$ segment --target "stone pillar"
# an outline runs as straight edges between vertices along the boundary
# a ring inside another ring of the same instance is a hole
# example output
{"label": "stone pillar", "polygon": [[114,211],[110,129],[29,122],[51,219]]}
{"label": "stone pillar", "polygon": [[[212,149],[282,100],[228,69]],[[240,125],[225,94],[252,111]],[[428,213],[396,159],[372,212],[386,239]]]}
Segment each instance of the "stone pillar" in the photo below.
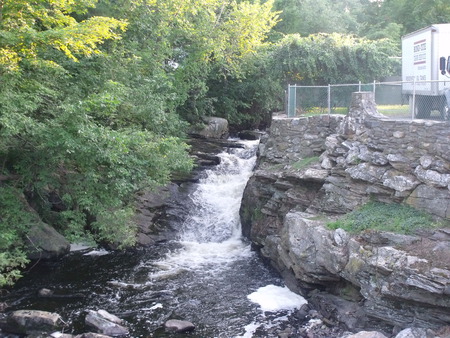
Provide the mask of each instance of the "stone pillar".
{"label": "stone pillar", "polygon": [[380,118],[384,117],[382,114],[378,113],[373,92],[352,92],[352,98],[347,117],[344,120],[342,124],[340,129],[340,133],[345,136],[358,135],[360,130],[364,129],[364,122],[367,118],[371,117]]}

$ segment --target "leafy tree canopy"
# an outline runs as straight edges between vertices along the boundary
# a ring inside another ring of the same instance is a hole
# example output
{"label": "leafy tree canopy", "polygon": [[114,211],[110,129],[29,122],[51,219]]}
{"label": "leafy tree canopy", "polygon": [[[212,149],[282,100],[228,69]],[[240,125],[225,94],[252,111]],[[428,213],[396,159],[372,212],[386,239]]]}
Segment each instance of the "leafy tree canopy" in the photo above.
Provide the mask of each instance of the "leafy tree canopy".
{"label": "leafy tree canopy", "polygon": [[176,0],[0,0],[0,199],[0,253],[0,285],[12,283],[20,274],[20,269],[25,263],[24,240],[32,222],[29,218],[30,204],[42,220],[54,226],[71,240],[95,241],[120,246],[132,245],[135,240],[133,197],[140,189],[150,189],[168,182],[173,173],[191,170],[192,163],[183,140],[188,121],[197,122],[200,116],[208,112],[208,78],[243,76],[242,61],[256,52],[277,20],[277,14],[271,10],[272,1]]}
{"label": "leafy tree canopy", "polygon": [[98,45],[108,39],[119,38],[119,33],[125,29],[126,22],[107,17],[92,17],[78,22],[74,16],[86,13],[89,7],[93,7],[98,0],[71,1],[67,0],[41,0],[37,1],[17,0],[0,0],[0,66],[10,70],[17,69],[21,60],[26,59],[37,61],[43,61],[38,54],[42,51],[50,48],[54,48],[61,51],[69,58],[77,60],[76,54],[89,55],[100,52]]}

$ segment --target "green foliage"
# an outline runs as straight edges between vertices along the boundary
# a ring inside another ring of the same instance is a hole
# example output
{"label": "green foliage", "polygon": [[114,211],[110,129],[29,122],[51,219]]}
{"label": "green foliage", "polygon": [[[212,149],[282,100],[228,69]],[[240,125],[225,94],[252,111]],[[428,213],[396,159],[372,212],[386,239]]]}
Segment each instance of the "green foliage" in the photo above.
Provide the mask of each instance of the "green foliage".
{"label": "green foliage", "polygon": [[39,62],[43,61],[37,56],[41,51],[50,48],[54,48],[61,51],[68,57],[74,60],[78,59],[76,55],[89,55],[101,52],[98,45],[108,39],[116,39],[120,37],[119,32],[126,28],[126,22],[106,17],[91,17],[86,20],[78,22],[72,14],[81,14],[86,12],[88,8],[94,6],[97,1],[93,0],[75,2],[62,0],[44,0],[33,2],[22,0],[0,0],[0,72],[18,70],[20,61],[24,59]]}
{"label": "green foliage", "polygon": [[395,73],[399,64],[391,57],[397,54],[395,46],[388,40],[378,40],[374,41],[361,38],[333,33],[334,34],[320,34],[303,37],[296,35],[287,36],[277,44],[272,53],[273,65],[273,71],[277,73],[279,78],[283,78],[284,83],[295,83],[303,85],[323,85],[341,83],[369,82],[381,77]]}
{"label": "green foliage", "polygon": [[260,47],[256,55],[248,55],[243,61],[244,70],[237,76],[220,76],[208,79],[208,96],[211,100],[212,104],[212,109],[216,115],[226,118],[232,127],[237,126],[242,129],[263,128],[270,124],[271,114],[274,110],[282,110],[284,105],[283,96],[284,89],[272,70],[273,62],[268,47]]}
{"label": "green foliage", "polygon": [[304,0],[300,1],[294,0],[275,0],[275,9],[281,11],[280,17],[281,21],[275,26],[274,30],[283,34],[299,34],[303,36],[319,33],[357,33],[359,26],[359,15],[363,8],[360,0],[333,1],[327,0]]}
{"label": "green foliage", "polygon": [[221,72],[217,71],[218,76],[208,80],[208,97],[211,101],[211,110],[220,116],[227,118],[232,126],[237,125],[243,128],[263,127],[269,123],[270,113],[284,109],[284,89],[288,84],[311,85],[325,85],[339,83],[371,82],[377,78],[398,73],[399,62],[390,56],[397,56],[397,48],[388,40],[371,40],[333,33],[335,34],[320,34],[303,37],[296,35],[288,35],[277,43],[259,48],[257,55],[250,55],[243,59],[243,64],[245,71],[236,76],[220,76]]}
{"label": "green foliage", "polygon": [[368,229],[392,232],[404,234],[410,234],[420,228],[436,227],[436,222],[432,219],[431,215],[408,206],[399,204],[388,204],[377,202],[369,202],[360,208],[350,213],[338,220],[327,224],[330,229],[334,229],[341,228],[352,233],[358,233]]}
{"label": "green foliage", "polygon": [[362,36],[372,39],[389,38],[395,45],[400,46],[401,36],[430,25],[450,22],[450,3],[445,0],[426,1],[418,0],[348,0],[343,1],[321,0],[275,0],[275,9],[283,12],[279,15],[281,20],[275,27],[271,35],[273,41],[277,41],[287,34],[299,34],[303,36],[321,33],[337,33]]}
{"label": "green foliage", "polygon": [[369,37],[387,37],[392,39],[398,44],[400,44],[400,36],[434,24],[445,23],[450,22],[450,5],[448,1],[444,0],[427,1],[415,0],[388,0],[384,1],[377,1],[371,2],[365,5],[366,10],[363,19],[365,23],[359,33]]}
{"label": "green foliage", "polygon": [[24,198],[21,191],[13,187],[5,185],[0,182],[0,287],[13,284],[21,275],[20,270],[28,261],[22,246],[22,240],[26,233],[33,217],[24,207]]}

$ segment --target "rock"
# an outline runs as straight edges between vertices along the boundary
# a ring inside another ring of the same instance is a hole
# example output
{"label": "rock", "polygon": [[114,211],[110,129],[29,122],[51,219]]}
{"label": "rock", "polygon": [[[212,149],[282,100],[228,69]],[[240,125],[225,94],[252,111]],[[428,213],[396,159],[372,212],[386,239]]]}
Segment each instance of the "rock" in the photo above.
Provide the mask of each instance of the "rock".
{"label": "rock", "polygon": [[64,324],[61,318],[58,314],[45,311],[33,310],[19,310],[13,312],[8,315],[7,320],[7,330],[14,333],[23,334],[41,334],[53,332],[59,328],[63,327]]}
{"label": "rock", "polygon": [[406,203],[415,208],[424,210],[430,213],[438,216],[444,218],[450,218],[450,193],[448,189],[440,189],[424,184],[420,184],[412,193],[406,200]]}
{"label": "rock", "polygon": [[253,131],[245,130],[247,131],[242,131],[238,133],[238,137],[243,140],[259,140],[261,136],[261,132],[257,131]]}
{"label": "rock", "polygon": [[[342,230],[330,231],[325,225],[327,219],[352,211],[371,200],[387,203],[404,203],[443,219],[450,220],[450,149],[448,123],[392,120],[378,114],[372,95],[355,92],[349,115],[341,119],[314,117],[283,119],[274,118],[269,133],[260,140],[260,152],[256,168],[245,189],[240,211],[243,232],[280,273],[289,287],[304,293],[319,286],[325,292],[347,299],[346,291],[352,290],[351,300],[360,304],[363,315],[347,317],[337,310],[340,306],[331,306],[341,322],[347,321],[348,325],[368,322],[367,327],[386,327],[388,332],[394,327],[405,328],[412,323],[418,327],[435,329],[450,323],[450,240],[446,231],[430,230],[428,235],[422,232],[414,236],[397,235],[384,232],[366,232],[359,235],[347,234]],[[295,167],[295,163],[310,156],[318,157],[319,162],[300,169]]]}
{"label": "rock", "polygon": [[389,163],[393,168],[406,173],[410,172],[412,168],[411,167],[411,160],[407,157],[403,155],[399,154],[388,154],[387,157],[387,161],[388,159]]}
{"label": "rock", "polygon": [[404,174],[396,170],[388,170],[382,175],[381,180],[383,185],[399,192],[410,191],[417,187],[420,183],[414,175]]}
{"label": "rock", "polygon": [[396,338],[434,338],[436,337],[435,333],[431,330],[422,328],[408,328],[399,332],[395,337]]}
{"label": "rock", "polygon": [[66,334],[58,331],[59,332],[54,332],[50,334],[50,337],[55,338],[73,338],[74,336],[70,334]]}
{"label": "rock", "polygon": [[123,336],[128,334],[129,332],[126,327],[122,326],[123,322],[121,319],[103,310],[95,311],[89,310],[85,320],[86,325],[92,327],[96,332],[110,336]]}
{"label": "rock", "polygon": [[70,294],[58,294],[56,293],[52,290],[45,288],[43,288],[38,291],[38,297],[47,298],[81,298],[85,297],[85,295],[80,293]]}
{"label": "rock", "polygon": [[43,288],[38,291],[38,296],[41,297],[49,297],[53,296],[54,292],[55,291],[45,288]]}
{"label": "rock", "polygon": [[424,169],[423,167],[419,165],[415,170],[414,172],[418,179],[427,184],[432,186],[439,187],[447,187],[450,183],[450,174],[443,174],[433,170],[428,169],[428,170]]}
{"label": "rock", "polygon": [[70,243],[50,225],[39,221],[30,230],[27,235],[27,251],[29,259],[46,259],[55,258],[64,255],[70,251]]}
{"label": "rock", "polygon": [[86,333],[79,335],[77,335],[73,338],[109,338],[112,336],[106,335],[95,333],[88,332],[90,333]]}
{"label": "rock", "polygon": [[170,319],[172,320],[168,320],[165,324],[165,328],[169,331],[179,332],[178,333],[191,331],[195,329],[195,327],[191,322],[182,320]]}
{"label": "rock", "polygon": [[365,181],[370,183],[374,183],[379,182],[385,173],[387,169],[383,167],[375,166],[371,165],[368,163],[362,163],[355,166],[350,167],[345,170],[353,179]]}
{"label": "rock", "polygon": [[203,117],[202,119],[205,124],[204,128],[196,128],[190,132],[193,135],[204,138],[223,139],[227,138],[229,133],[228,126],[228,121],[225,119],[217,117]]}
{"label": "rock", "polygon": [[420,161],[421,166],[425,169],[429,169],[433,163],[433,157],[428,155],[424,155],[419,159]]}
{"label": "rock", "polygon": [[342,336],[341,338],[388,338],[383,334],[379,332],[375,331],[361,331],[355,334],[351,334]]}
{"label": "rock", "polygon": [[336,245],[341,247],[347,244],[349,240],[349,237],[346,231],[340,228],[339,228],[335,230],[333,238],[334,238],[334,243],[335,241]]}

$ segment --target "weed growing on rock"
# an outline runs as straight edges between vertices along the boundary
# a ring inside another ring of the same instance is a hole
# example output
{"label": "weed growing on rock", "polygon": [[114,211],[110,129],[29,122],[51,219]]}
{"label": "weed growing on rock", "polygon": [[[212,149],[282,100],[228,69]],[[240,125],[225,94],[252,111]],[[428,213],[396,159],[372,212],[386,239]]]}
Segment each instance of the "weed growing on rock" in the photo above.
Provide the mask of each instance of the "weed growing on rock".
{"label": "weed growing on rock", "polygon": [[412,234],[416,229],[443,226],[440,222],[435,221],[430,214],[413,208],[409,206],[400,204],[388,204],[374,201],[366,204],[360,208],[355,210],[338,220],[327,224],[328,228],[333,229],[341,228],[351,233],[357,233],[369,229],[393,232],[403,234]]}

